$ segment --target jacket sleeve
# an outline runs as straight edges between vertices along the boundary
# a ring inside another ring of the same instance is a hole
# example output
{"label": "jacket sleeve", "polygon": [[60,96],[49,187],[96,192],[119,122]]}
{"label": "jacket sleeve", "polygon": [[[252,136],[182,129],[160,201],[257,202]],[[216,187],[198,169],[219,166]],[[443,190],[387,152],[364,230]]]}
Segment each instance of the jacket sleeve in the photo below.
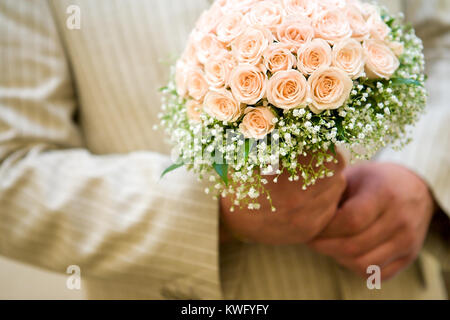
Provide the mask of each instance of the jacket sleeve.
{"label": "jacket sleeve", "polygon": [[437,253],[444,267],[450,270],[450,242],[448,238],[450,231],[450,120],[450,63],[450,35],[448,31],[450,27],[450,3],[445,0],[428,1],[420,0],[406,1],[406,16],[414,25],[417,33],[423,40],[425,49],[427,81],[428,97],[427,113],[413,130],[412,135],[413,141],[399,153],[390,149],[384,150],[379,156],[377,160],[395,162],[405,166],[415,172],[427,182],[441,210],[437,215],[433,224],[438,224],[436,229],[440,229],[440,234],[431,232],[427,243],[434,244],[425,247]]}
{"label": "jacket sleeve", "polygon": [[83,147],[82,133],[73,121],[76,105],[68,66],[49,7],[45,0],[24,1],[4,0],[0,4],[0,49],[1,53],[0,90],[0,254],[14,259],[59,272],[66,272],[68,265],[79,265],[83,276],[146,285],[164,295],[189,298],[221,298],[218,265],[218,204],[211,197],[204,194],[204,186],[182,168],[160,179],[161,172],[171,163],[168,157],[152,152],[137,152],[121,155],[93,155]]}

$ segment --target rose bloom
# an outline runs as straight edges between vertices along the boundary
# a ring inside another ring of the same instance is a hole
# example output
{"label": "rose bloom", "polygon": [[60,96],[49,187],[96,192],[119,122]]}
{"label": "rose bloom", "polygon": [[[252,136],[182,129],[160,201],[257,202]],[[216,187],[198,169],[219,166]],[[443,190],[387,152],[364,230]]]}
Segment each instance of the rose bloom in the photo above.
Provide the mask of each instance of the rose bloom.
{"label": "rose bloom", "polygon": [[273,131],[274,127],[273,120],[275,116],[269,107],[247,107],[244,112],[245,115],[239,127],[240,131],[241,131],[245,138],[262,139],[268,134]]}
{"label": "rose bloom", "polygon": [[357,41],[361,41],[368,38],[369,36],[369,28],[360,10],[355,6],[348,6],[346,10],[346,14],[352,31],[352,38],[359,40]]}
{"label": "rose bloom", "polygon": [[352,31],[346,15],[343,10],[337,9],[333,9],[331,10],[326,10],[321,12],[314,18],[313,25],[316,37],[321,38],[328,41],[332,43],[336,41],[351,37]]}
{"label": "rose bloom", "polygon": [[364,71],[365,58],[363,46],[357,40],[353,39],[347,39],[342,41],[335,44],[332,51],[332,62],[333,66],[339,67],[347,73],[352,79],[356,79],[360,77]]}
{"label": "rose bloom", "polygon": [[323,11],[324,10],[337,9],[341,9],[345,8],[346,5],[349,0],[318,0],[316,11],[317,12]]}
{"label": "rose bloom", "polygon": [[196,28],[201,31],[206,33],[215,32],[218,22],[222,19],[223,15],[222,9],[221,8],[216,6],[212,6],[209,10],[205,10],[201,15],[196,24]]}
{"label": "rose bloom", "polygon": [[279,24],[280,25],[283,21],[284,15],[283,9],[279,3],[274,1],[260,1],[246,14],[245,19],[249,26],[256,25],[264,27],[269,29],[274,32]]}
{"label": "rose bloom", "polygon": [[197,34],[197,40],[195,44],[197,48],[197,57],[199,61],[204,65],[209,58],[209,57],[213,56],[213,57],[221,54],[226,51],[224,45],[219,41],[215,35],[210,33],[208,34]]}
{"label": "rose bloom", "polygon": [[229,11],[238,11],[244,13],[244,14],[251,10],[260,0],[228,0],[227,2],[226,0],[226,5],[224,6],[224,10]]}
{"label": "rose bloom", "polygon": [[302,46],[299,50],[297,54],[298,61],[297,62],[297,69],[303,73],[307,75],[312,74],[316,70],[322,67],[326,66],[330,66],[332,61],[332,51],[330,46],[327,41],[322,39],[316,38]]}
{"label": "rose bloom", "polygon": [[232,92],[234,96],[239,102],[249,104],[256,104],[259,100],[263,98],[265,94],[267,81],[267,77],[266,73],[262,72],[256,67],[252,65],[246,64],[241,64],[236,67],[231,74],[229,84]]}
{"label": "rose bloom", "polygon": [[228,86],[229,77],[233,69],[237,64],[234,58],[228,51],[226,54],[220,55],[216,57],[211,57],[205,64],[205,76],[209,86],[217,89]]}
{"label": "rose bloom", "polygon": [[198,65],[199,63],[197,56],[197,50],[195,44],[195,36],[193,32],[189,37],[187,45],[181,57],[184,62],[189,65],[194,66]]}
{"label": "rose bloom", "polygon": [[398,68],[400,64],[398,59],[389,47],[383,42],[379,40],[366,40],[363,45],[365,50],[366,60],[365,70],[368,77],[373,79],[376,78],[382,78],[389,79],[394,73]]}
{"label": "rose bloom", "polygon": [[237,101],[229,90],[223,89],[218,90],[213,90],[209,91],[205,97],[203,104],[203,108],[205,112],[216,119],[220,121],[229,122],[235,122],[242,114],[243,108],[241,104]]}
{"label": "rose bloom", "polygon": [[230,1],[231,0],[217,0],[212,4],[211,9],[214,8],[225,9],[227,5]]}
{"label": "rose bloom", "polygon": [[296,59],[287,46],[282,43],[275,43],[270,45],[263,54],[264,65],[270,72],[274,73],[278,71],[285,70],[289,70],[293,68],[296,64]]}
{"label": "rose bloom", "polygon": [[200,116],[202,112],[202,104],[199,102],[195,100],[188,100],[186,104],[186,112],[189,119],[194,122],[198,122],[197,123],[201,122]]}
{"label": "rose bloom", "polygon": [[309,77],[308,82],[310,86],[310,96],[312,100],[312,106],[309,108],[314,112],[319,113],[322,111],[332,109],[336,109],[343,105],[343,104],[349,96],[352,89],[353,83],[349,77],[342,69],[335,67],[325,67],[316,71]]}
{"label": "rose bloom", "polygon": [[277,28],[277,32],[276,34],[277,40],[281,42],[289,47],[291,51],[296,52],[301,46],[303,44],[311,40],[314,36],[314,30],[310,23],[309,19],[301,20],[293,20],[288,17],[284,23]]}
{"label": "rose bloom", "polygon": [[226,45],[229,45],[234,39],[240,35],[243,30],[243,16],[240,12],[235,12],[225,15],[220,22],[217,27],[217,39]]}
{"label": "rose bloom", "polygon": [[270,79],[267,85],[267,98],[270,103],[281,109],[291,109],[304,106],[309,94],[309,87],[306,78],[298,70],[291,70],[287,71],[280,71],[274,74]]}
{"label": "rose bloom", "polygon": [[378,8],[375,5],[368,3],[357,1],[357,3],[356,5],[360,7],[360,11],[365,19],[367,20],[369,17],[375,14],[379,14]]}
{"label": "rose bloom", "polygon": [[232,53],[235,57],[240,63],[246,63],[256,65],[260,63],[261,59],[263,53],[267,48],[273,41],[273,37],[271,32],[268,29],[260,27],[255,26],[249,27],[239,36],[232,42]]}
{"label": "rose bloom", "polygon": [[390,31],[390,29],[382,19],[378,13],[376,13],[371,15],[367,21],[367,23],[370,33],[371,37],[378,40],[385,40],[388,35],[389,35]]}
{"label": "rose bloom", "polygon": [[402,55],[404,51],[404,47],[403,43],[395,41],[393,41],[388,43],[389,48],[393,51],[396,56],[398,57]]}
{"label": "rose bloom", "polygon": [[199,68],[189,68],[186,74],[186,80],[187,90],[189,95],[196,100],[202,100],[208,90],[208,84],[206,80],[202,70]]}
{"label": "rose bloom", "polygon": [[302,16],[309,17],[313,14],[316,8],[317,4],[316,0],[283,0],[283,5],[285,10],[288,15]]}

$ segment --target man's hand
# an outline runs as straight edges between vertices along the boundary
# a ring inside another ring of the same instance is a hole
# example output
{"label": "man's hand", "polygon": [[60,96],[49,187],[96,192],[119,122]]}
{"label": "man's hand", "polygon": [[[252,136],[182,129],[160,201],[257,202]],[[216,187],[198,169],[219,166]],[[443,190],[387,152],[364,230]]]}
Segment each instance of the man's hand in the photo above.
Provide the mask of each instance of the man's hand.
{"label": "man's hand", "polygon": [[[277,208],[276,212],[272,212],[267,200],[261,196],[258,200],[262,207],[258,210],[251,210],[243,209],[230,212],[232,205],[230,198],[222,198],[220,202],[222,223],[221,236],[222,241],[227,238],[225,229],[238,238],[246,241],[269,244],[288,244],[303,243],[310,240],[320,232],[330,221],[335,213],[342,195],[345,189],[345,180],[343,175],[344,159],[339,155],[337,164],[331,163],[326,166],[334,171],[333,177],[320,179],[306,190],[302,190],[302,181],[288,181],[288,175],[284,174],[278,178],[278,182],[273,184],[272,179],[276,176],[267,176],[269,183],[265,186],[270,193],[275,207]],[[311,159],[308,157],[300,160],[308,164]]]}
{"label": "man's hand", "polygon": [[318,237],[308,244],[319,252],[333,257],[337,262],[363,276],[367,276],[366,270],[369,265],[378,265],[381,269],[381,275],[384,280],[392,277],[411,263],[417,256],[421,248],[429,227],[430,221],[435,210],[435,202],[425,182],[411,171],[399,165],[384,163],[371,163],[363,165],[345,169],[348,186],[343,198],[341,205],[332,221]]}

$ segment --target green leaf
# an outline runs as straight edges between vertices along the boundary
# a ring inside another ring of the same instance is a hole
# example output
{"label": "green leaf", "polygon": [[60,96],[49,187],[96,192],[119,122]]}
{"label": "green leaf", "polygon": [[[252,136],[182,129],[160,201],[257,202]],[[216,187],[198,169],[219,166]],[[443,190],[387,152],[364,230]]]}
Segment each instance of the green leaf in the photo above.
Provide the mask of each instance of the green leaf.
{"label": "green leaf", "polygon": [[167,168],[163,171],[160,178],[162,178],[168,173],[180,167],[184,166],[184,163],[177,163],[173,164]]}
{"label": "green leaf", "polygon": [[339,139],[343,140],[347,142],[349,142],[348,138],[347,138],[345,130],[342,123],[342,119],[341,118],[337,118],[335,122],[336,122],[337,132],[337,136],[338,134]]}
{"label": "green leaf", "polygon": [[405,84],[410,85],[422,86],[422,84],[418,81],[413,79],[399,78],[391,78],[392,84],[397,85]]}
{"label": "green leaf", "polygon": [[336,156],[337,156],[335,148],[335,144],[333,142],[330,146],[330,149],[333,155]]}
{"label": "green leaf", "polygon": [[247,162],[248,158],[254,142],[249,139],[245,139],[244,148],[244,160],[246,164]]}
{"label": "green leaf", "polygon": [[224,182],[227,186],[228,184],[228,164],[218,164],[214,163],[213,166],[214,169]]}

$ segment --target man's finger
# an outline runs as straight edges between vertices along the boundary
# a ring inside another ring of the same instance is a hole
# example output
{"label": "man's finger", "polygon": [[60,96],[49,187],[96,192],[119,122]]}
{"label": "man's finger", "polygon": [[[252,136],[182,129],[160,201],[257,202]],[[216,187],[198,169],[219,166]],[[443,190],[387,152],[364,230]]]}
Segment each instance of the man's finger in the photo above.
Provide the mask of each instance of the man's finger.
{"label": "man's finger", "polygon": [[398,259],[392,262],[383,268],[381,270],[381,280],[384,281],[388,280],[394,277],[400,272],[413,262],[414,260],[415,254],[411,254],[404,257]]}
{"label": "man's finger", "polygon": [[336,215],[319,237],[323,238],[342,237],[349,236],[360,233],[368,228],[378,217],[381,213],[380,206],[371,192],[367,191],[362,192],[354,195],[345,201],[337,211]]}
{"label": "man's finger", "polygon": [[378,265],[381,269],[400,258],[404,257],[410,254],[411,250],[407,243],[405,243],[401,234],[397,234],[369,252],[360,256],[356,257],[344,258],[339,258],[338,262],[350,268],[351,269],[363,274],[369,265]]}
{"label": "man's finger", "polygon": [[397,225],[392,223],[390,214],[383,213],[368,229],[354,236],[347,237],[329,238],[324,239],[320,238],[307,243],[318,252],[338,258],[359,256],[370,251],[390,238],[397,231],[398,227]]}

